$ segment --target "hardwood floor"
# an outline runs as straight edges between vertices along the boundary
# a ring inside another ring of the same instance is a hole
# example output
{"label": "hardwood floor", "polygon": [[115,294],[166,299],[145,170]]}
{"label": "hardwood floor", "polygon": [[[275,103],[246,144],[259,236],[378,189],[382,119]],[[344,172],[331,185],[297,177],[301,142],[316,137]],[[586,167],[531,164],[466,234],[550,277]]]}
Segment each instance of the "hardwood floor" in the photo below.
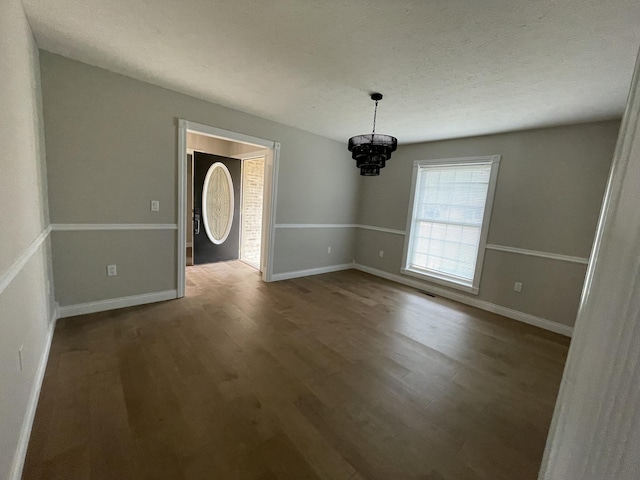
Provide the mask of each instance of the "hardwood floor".
{"label": "hardwood floor", "polygon": [[60,320],[56,329],[24,469],[23,479],[307,479],[536,480],[568,346],[565,338],[506,318],[422,293],[354,270],[267,284],[261,282],[257,271],[239,262],[188,267],[187,297],[179,300]]}

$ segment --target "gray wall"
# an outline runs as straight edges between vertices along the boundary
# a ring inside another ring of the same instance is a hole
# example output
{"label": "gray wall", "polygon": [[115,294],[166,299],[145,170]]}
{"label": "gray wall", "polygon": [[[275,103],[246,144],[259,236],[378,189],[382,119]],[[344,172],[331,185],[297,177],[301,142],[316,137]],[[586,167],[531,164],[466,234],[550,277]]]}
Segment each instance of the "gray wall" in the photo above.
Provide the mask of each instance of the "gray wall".
{"label": "gray wall", "polygon": [[[280,259],[277,270],[274,267],[275,273],[283,273],[338,265],[351,264],[354,258],[354,245],[356,233],[354,228],[284,228],[276,230],[275,243],[276,258]],[[291,253],[300,250],[301,246],[304,250],[304,256],[299,258]],[[328,252],[328,247],[331,247],[331,253]]]}
{"label": "gray wall", "polygon": [[[581,257],[588,257],[618,127],[615,121],[404,146],[400,147],[380,177],[360,178],[343,144],[290,127],[264,120],[42,51],[41,58],[52,223],[176,223],[177,117],[282,142],[276,222],[280,224],[361,224],[405,230],[412,160],[498,154],[503,156],[488,240],[492,244]],[[128,231],[115,236],[106,232],[54,232],[56,296],[62,306],[175,288],[175,233],[163,232],[163,239],[148,250],[145,232]],[[573,325],[585,270],[584,265],[487,250],[478,299],[567,325]],[[350,228],[278,229],[276,233],[274,274],[345,264],[355,257],[357,263],[399,275],[404,239],[401,235]],[[119,264],[119,276],[105,279],[105,263]],[[150,212],[149,200],[160,200],[161,212]],[[524,283],[523,293],[513,293],[513,281]]]}
{"label": "gray wall", "polygon": [[[618,120],[488,136],[401,146],[379,176],[360,180],[359,224],[405,230],[408,210],[409,193],[414,160],[434,159],[497,154],[502,155],[488,238],[489,244],[581,257],[589,256],[619,127]],[[570,326],[574,323],[586,269],[585,265],[497,251],[486,251],[478,299]],[[405,236],[360,229],[357,236],[356,263],[400,275]],[[522,293],[513,292],[513,281],[521,281],[524,285]],[[378,256],[379,250],[384,250],[384,258]]]}
{"label": "gray wall", "polygon": [[[358,175],[343,144],[290,127],[232,110],[43,51],[41,61],[51,220],[53,224],[100,223],[177,223],[177,119],[181,118],[208,125],[281,142],[276,215],[276,223],[354,223],[356,218]],[[150,245],[148,234],[138,231],[120,232],[115,242],[111,232],[53,232],[53,249],[56,298],[62,306],[176,288],[175,235]],[[328,240],[339,251],[352,251],[355,232],[351,229],[349,235],[330,233],[310,237],[299,231],[300,241],[293,239],[286,249],[276,248],[273,271],[278,272],[324,266],[326,262],[311,256],[310,252],[325,250]],[[119,276],[106,278],[106,263],[118,264]],[[150,212],[151,199],[160,200],[161,212]],[[164,276],[161,283],[156,277],[159,272]]]}
{"label": "gray wall", "polygon": [[[46,239],[30,256],[25,255],[33,243],[48,226],[44,164],[38,52],[19,0],[0,1],[0,146],[0,285],[7,285],[0,292],[0,479],[10,479],[11,471],[21,465],[20,445],[24,446],[29,430],[30,400],[37,400],[34,394],[38,383],[38,368],[45,351],[52,314],[49,248]],[[18,351],[22,345],[22,372],[20,369]],[[26,260],[22,268],[18,269],[20,259]]]}

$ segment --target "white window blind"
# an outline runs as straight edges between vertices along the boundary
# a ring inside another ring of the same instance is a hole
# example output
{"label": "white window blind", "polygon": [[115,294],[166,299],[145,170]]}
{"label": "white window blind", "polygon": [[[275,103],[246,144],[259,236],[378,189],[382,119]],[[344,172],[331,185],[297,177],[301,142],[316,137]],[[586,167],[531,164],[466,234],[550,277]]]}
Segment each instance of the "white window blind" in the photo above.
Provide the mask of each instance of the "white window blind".
{"label": "white window blind", "polygon": [[432,163],[423,164],[418,162],[416,174],[412,213],[410,219],[408,248],[405,267],[410,272],[432,276],[466,286],[473,287],[478,263],[479,250],[483,237],[483,224],[490,190],[492,186],[492,170],[494,162],[463,161],[458,162]]}

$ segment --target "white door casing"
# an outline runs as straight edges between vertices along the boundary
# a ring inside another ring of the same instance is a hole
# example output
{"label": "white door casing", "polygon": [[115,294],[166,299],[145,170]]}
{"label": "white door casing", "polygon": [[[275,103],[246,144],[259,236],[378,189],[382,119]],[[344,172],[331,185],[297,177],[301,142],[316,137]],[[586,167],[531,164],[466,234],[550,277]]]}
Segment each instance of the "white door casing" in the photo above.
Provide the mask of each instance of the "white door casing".
{"label": "white door casing", "polygon": [[255,145],[257,150],[266,148],[264,182],[263,207],[263,222],[261,248],[261,263],[260,268],[263,280],[269,282],[272,278],[275,234],[278,173],[280,143],[185,120],[178,119],[178,182],[177,189],[178,195],[177,222],[178,226],[177,245],[177,298],[184,297],[186,282],[185,272],[186,258],[186,200],[187,162],[187,131],[231,141]]}

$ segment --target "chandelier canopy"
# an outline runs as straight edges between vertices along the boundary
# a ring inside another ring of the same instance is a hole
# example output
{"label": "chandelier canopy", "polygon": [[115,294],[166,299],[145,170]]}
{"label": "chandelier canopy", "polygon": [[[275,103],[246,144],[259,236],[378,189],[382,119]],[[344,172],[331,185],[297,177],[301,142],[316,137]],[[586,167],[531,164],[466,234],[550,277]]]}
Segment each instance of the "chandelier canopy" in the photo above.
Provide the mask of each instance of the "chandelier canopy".
{"label": "chandelier canopy", "polygon": [[391,153],[397,149],[397,138],[387,135],[375,133],[378,102],[384,97],[379,93],[373,93],[370,98],[375,101],[375,106],[373,124],[373,130],[371,134],[364,134],[351,137],[348,142],[348,149],[352,154],[352,158],[356,161],[356,165],[360,170],[361,176],[378,176],[380,173],[380,169],[385,167],[386,161],[391,158]]}

